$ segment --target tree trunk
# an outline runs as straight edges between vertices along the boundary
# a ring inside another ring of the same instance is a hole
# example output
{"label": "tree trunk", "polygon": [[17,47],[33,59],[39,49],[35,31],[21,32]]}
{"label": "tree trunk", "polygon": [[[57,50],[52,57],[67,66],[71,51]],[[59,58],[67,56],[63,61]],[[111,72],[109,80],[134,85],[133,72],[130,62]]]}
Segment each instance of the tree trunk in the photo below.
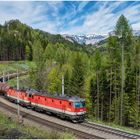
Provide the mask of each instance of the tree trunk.
{"label": "tree trunk", "polygon": [[122,57],[121,55],[122,60],[121,73],[121,94],[120,98],[121,96],[121,101],[120,114],[120,125],[123,125],[123,103],[124,89],[124,80],[125,82],[124,78],[125,79],[124,75],[125,77],[125,73],[124,60],[124,46],[122,43],[122,54],[121,52]]}
{"label": "tree trunk", "polygon": [[96,74],[97,86],[97,119],[99,119],[99,74],[98,70]]}
{"label": "tree trunk", "polygon": [[110,93],[109,106],[109,122],[111,122],[111,108],[112,100],[111,102],[112,98],[112,68],[111,66],[111,70],[110,74],[111,72],[110,79]]}

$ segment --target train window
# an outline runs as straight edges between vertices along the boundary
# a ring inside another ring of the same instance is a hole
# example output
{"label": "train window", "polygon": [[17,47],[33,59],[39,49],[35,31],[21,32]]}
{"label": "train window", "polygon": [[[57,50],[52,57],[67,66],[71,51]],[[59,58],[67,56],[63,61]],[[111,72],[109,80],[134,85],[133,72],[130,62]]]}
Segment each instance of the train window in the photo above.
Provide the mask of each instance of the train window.
{"label": "train window", "polygon": [[84,108],[85,106],[85,102],[83,100],[82,105]]}
{"label": "train window", "polygon": [[61,104],[62,104],[61,100],[60,103]]}
{"label": "train window", "polygon": [[82,108],[82,103],[80,102],[76,102],[74,103],[75,107],[76,108]]}

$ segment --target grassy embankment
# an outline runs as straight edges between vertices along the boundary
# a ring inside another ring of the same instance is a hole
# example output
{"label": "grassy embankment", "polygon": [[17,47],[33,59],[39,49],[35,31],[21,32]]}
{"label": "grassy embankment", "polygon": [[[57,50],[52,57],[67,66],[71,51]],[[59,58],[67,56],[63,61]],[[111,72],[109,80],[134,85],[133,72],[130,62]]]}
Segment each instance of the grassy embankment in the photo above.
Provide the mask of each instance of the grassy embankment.
{"label": "grassy embankment", "polygon": [[118,125],[114,123],[105,122],[98,120],[98,121],[94,118],[91,116],[89,116],[88,121],[100,124],[109,126],[120,129],[126,131],[132,132],[135,133],[140,134],[140,128],[134,128],[123,126]]}
{"label": "grassy embankment", "polygon": [[15,121],[10,118],[9,118],[0,112],[0,139],[28,139],[26,138],[35,139],[74,139],[75,137],[71,134],[66,132],[64,133],[59,133],[55,131],[50,132],[50,131],[45,130],[41,130],[36,127],[34,127],[27,125],[23,125],[19,124]]}

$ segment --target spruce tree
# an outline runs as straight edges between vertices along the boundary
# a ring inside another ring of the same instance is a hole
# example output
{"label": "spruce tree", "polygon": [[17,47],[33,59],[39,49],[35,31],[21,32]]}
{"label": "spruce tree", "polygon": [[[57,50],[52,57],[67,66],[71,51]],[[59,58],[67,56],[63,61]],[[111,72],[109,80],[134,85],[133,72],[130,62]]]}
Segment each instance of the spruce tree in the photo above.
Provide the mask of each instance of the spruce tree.
{"label": "spruce tree", "polygon": [[72,74],[70,82],[71,87],[70,92],[71,95],[74,95],[83,96],[83,92],[84,80],[84,64],[82,60],[81,56],[78,52],[76,55],[76,58],[74,60]]}
{"label": "spruce tree", "polygon": [[125,65],[126,57],[128,57],[128,55],[124,55],[126,54],[124,53],[129,54],[125,52],[128,52],[130,50],[130,46],[132,43],[132,30],[129,24],[128,23],[127,19],[122,15],[121,15],[117,22],[116,26],[115,33],[118,38],[120,43],[121,55],[121,87],[120,102],[120,122],[121,126],[123,124],[124,114],[124,100],[125,88],[126,80],[125,82],[126,76],[126,72],[127,66],[125,69]]}
{"label": "spruce tree", "polygon": [[96,65],[95,64],[96,76],[96,85],[97,97],[97,101],[96,99],[97,103],[96,105],[97,105],[96,109],[97,107],[96,111],[98,111],[96,113],[97,117],[96,115],[97,119],[99,119],[100,109],[100,79],[101,65],[101,55],[99,49],[96,49],[95,55],[95,59]]}

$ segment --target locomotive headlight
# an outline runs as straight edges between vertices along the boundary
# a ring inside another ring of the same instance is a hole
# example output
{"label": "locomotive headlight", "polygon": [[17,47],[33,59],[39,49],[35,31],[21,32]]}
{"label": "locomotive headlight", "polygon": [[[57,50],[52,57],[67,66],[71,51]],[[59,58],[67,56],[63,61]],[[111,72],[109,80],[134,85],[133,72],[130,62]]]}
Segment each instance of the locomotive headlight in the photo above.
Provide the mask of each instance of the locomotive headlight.
{"label": "locomotive headlight", "polygon": [[71,109],[69,108],[66,109],[69,111],[71,111]]}

